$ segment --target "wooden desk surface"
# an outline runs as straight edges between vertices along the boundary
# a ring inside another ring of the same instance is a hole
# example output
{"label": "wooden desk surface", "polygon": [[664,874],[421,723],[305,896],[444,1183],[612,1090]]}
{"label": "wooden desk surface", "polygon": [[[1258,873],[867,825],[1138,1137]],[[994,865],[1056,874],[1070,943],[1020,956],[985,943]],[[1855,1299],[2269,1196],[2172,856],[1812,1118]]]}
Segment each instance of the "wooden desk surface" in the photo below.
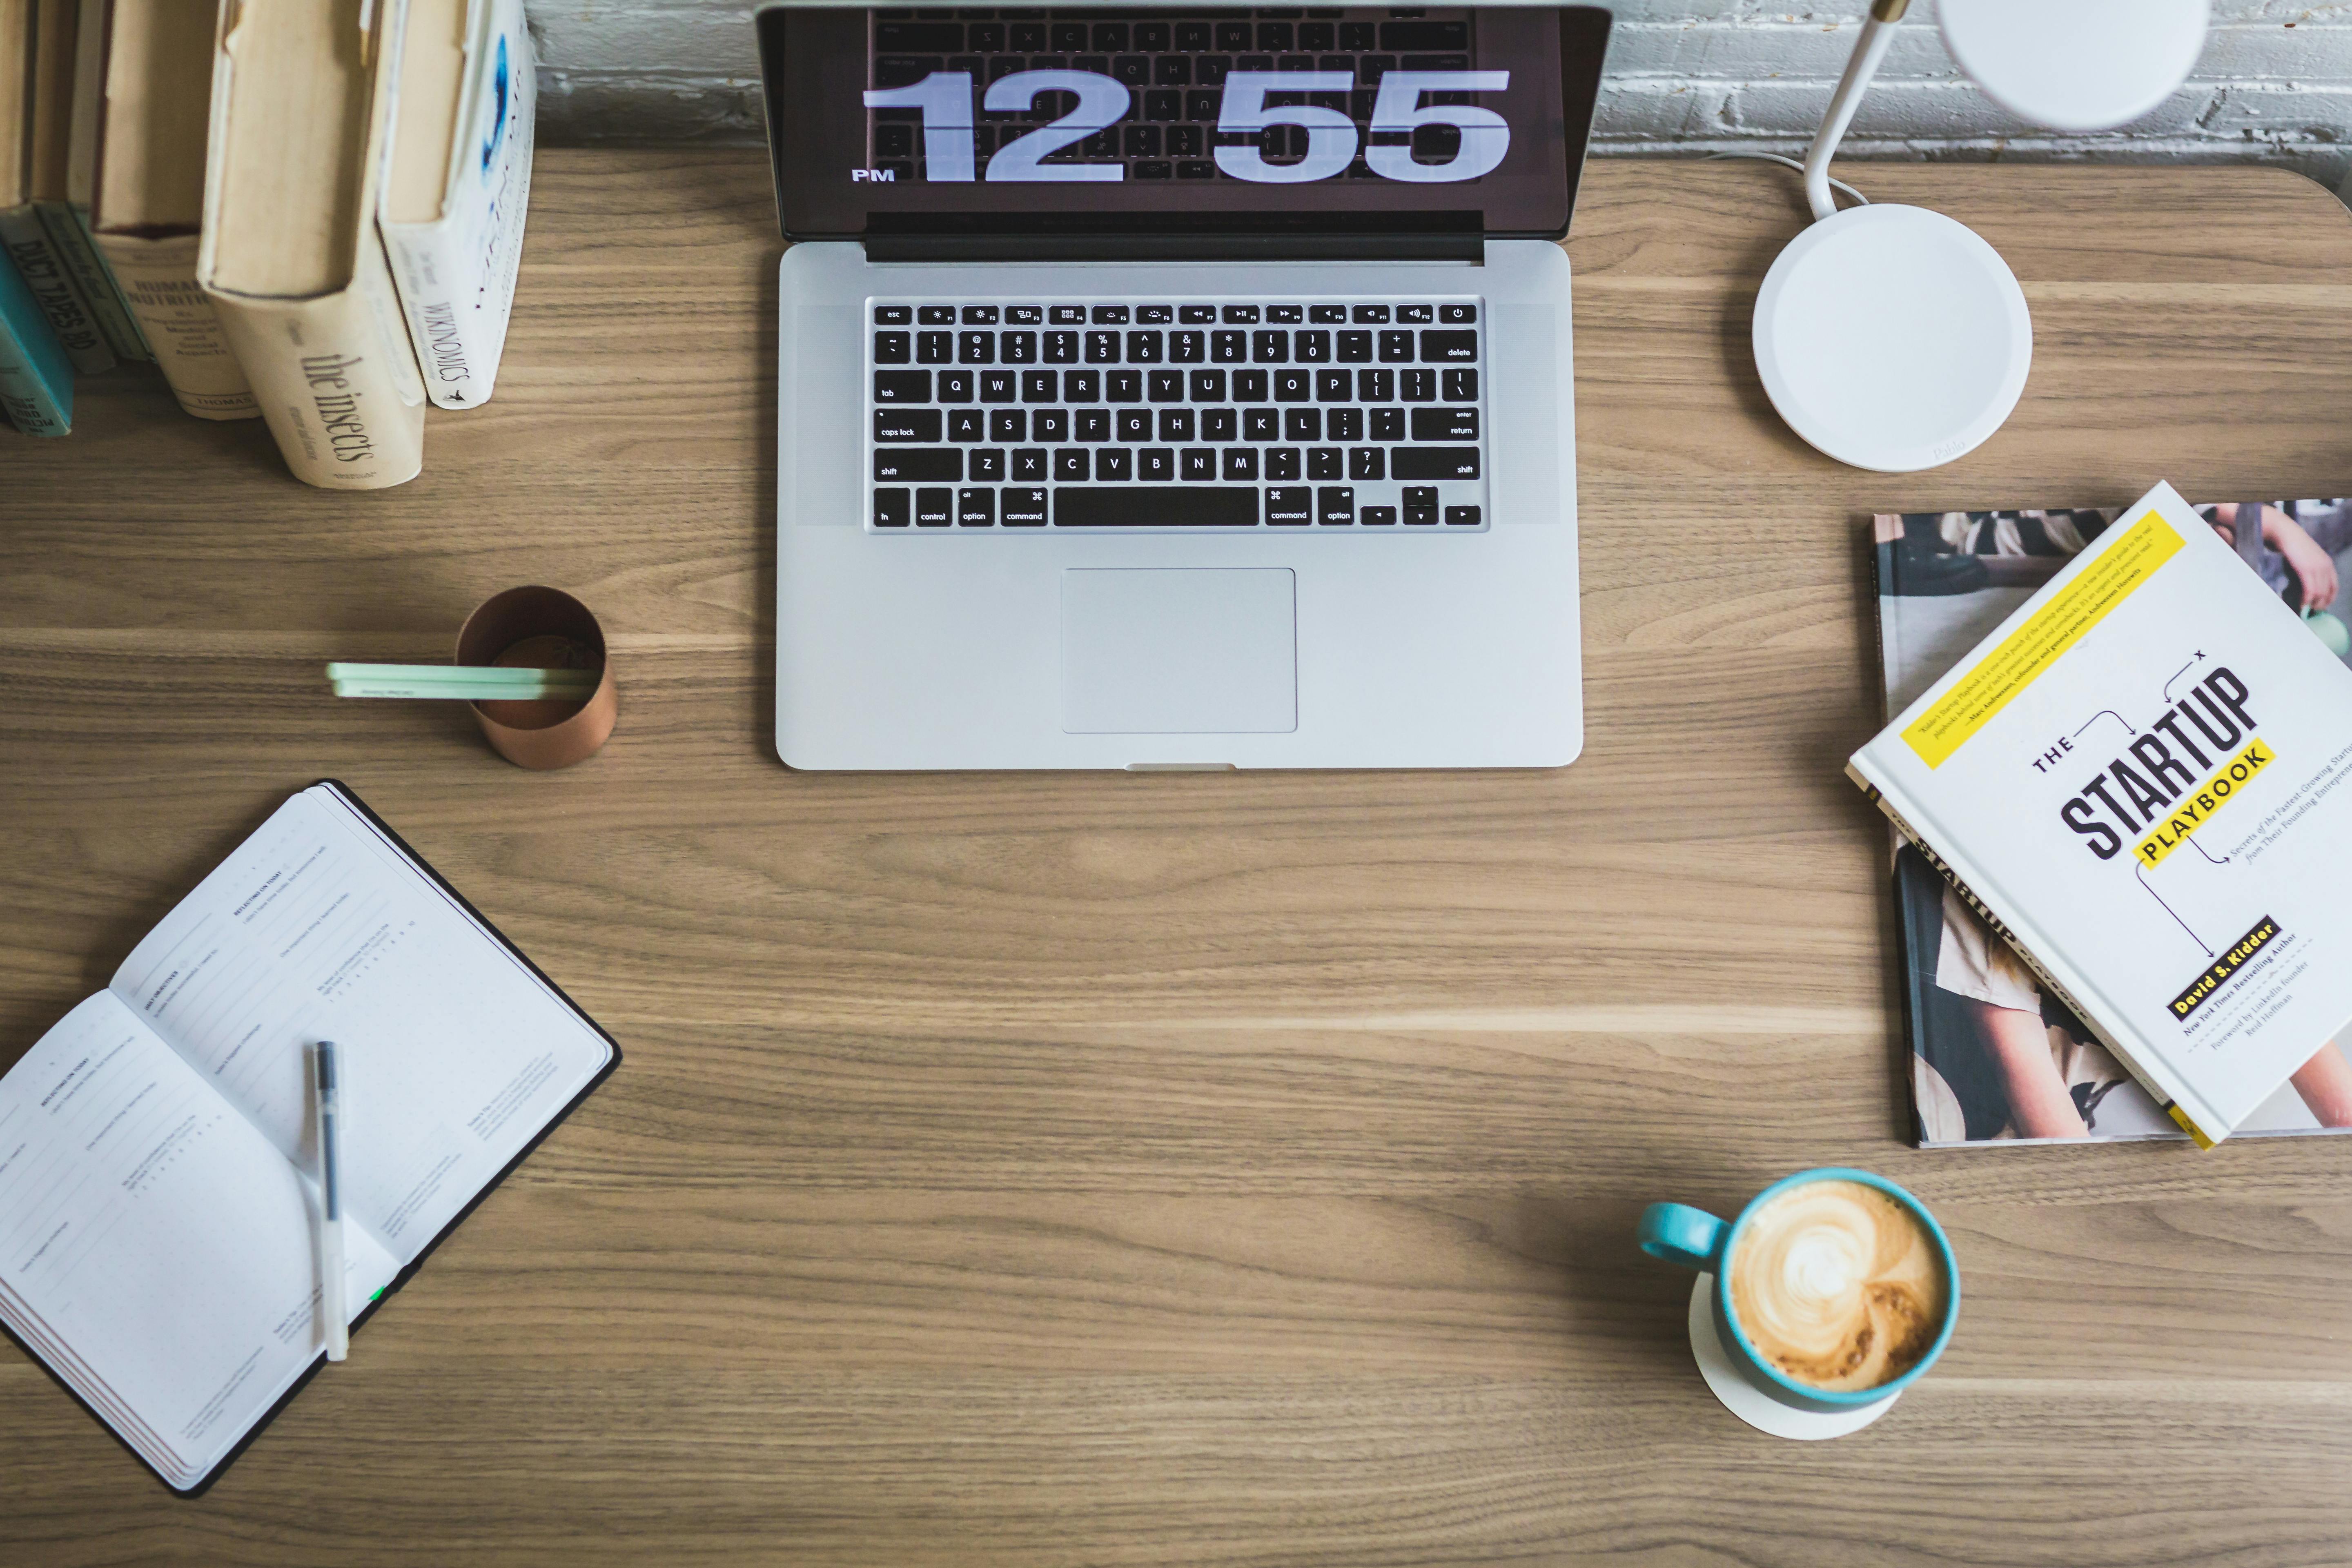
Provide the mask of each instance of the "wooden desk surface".
{"label": "wooden desk surface", "polygon": [[[771,753],[775,219],[757,152],[545,152],[513,332],[493,404],[432,421],[425,477],[392,493],[336,497],[289,480],[259,425],[200,425],[133,374],[90,381],[70,440],[0,440],[0,1056],[11,1061],[287,792],[324,773],[349,780],[625,1043],[625,1068],[503,1187],[203,1500],[176,1502],[17,1352],[0,1349],[0,1563],[1080,1564],[2328,1563],[2352,1550],[2352,1142],[1919,1152],[1904,1146],[1883,830],[1839,767],[1878,722],[1863,517],[1874,510],[2125,502],[2159,476],[2198,497],[2333,494],[2352,487],[2352,221],[2317,185],[2257,170],[1864,166],[1862,185],[1970,222],[2011,258],[2036,312],[2034,376],[2010,426],[1966,461],[1907,479],[1836,468],[1772,420],[1746,348],[1756,280],[1802,216],[1794,178],[1760,164],[1595,163],[1575,233],[1588,751],[1562,773],[831,777],[787,773]],[[1967,1309],[1943,1366],[1867,1434],[1812,1447],[1758,1436],[1712,1404],[1685,1346],[1685,1276],[1635,1253],[1634,1216],[1656,1197],[1731,1206],[1780,1173],[1832,1162],[1883,1170],[1938,1206],[1964,1263]],[[494,760],[457,710],[328,699],[325,658],[436,658],[476,599],[528,580],[578,591],[614,632],[623,720],[595,763],[537,777]]]}

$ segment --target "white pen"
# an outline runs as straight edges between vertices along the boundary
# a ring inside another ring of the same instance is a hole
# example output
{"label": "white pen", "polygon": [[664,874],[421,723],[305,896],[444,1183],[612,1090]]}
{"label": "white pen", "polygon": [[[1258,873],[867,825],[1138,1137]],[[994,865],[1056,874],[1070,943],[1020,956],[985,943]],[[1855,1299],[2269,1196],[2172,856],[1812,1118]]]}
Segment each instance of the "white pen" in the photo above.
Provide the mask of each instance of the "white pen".
{"label": "white pen", "polygon": [[327,1360],[337,1363],[346,1359],[348,1349],[344,1247],[341,1207],[339,1142],[339,1079],[336,1045],[323,1039],[314,1046],[313,1088],[320,1135],[321,1194],[320,1244],[322,1277],[321,1303]]}

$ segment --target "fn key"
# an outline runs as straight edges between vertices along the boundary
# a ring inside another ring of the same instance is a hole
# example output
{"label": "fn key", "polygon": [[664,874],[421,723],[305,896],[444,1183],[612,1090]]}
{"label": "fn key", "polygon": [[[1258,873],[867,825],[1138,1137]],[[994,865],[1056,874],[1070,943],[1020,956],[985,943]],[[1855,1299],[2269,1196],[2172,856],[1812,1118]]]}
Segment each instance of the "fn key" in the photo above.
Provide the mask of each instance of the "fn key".
{"label": "fn key", "polygon": [[874,490],[874,525],[879,528],[905,528],[910,523],[910,491],[904,488],[878,488]]}

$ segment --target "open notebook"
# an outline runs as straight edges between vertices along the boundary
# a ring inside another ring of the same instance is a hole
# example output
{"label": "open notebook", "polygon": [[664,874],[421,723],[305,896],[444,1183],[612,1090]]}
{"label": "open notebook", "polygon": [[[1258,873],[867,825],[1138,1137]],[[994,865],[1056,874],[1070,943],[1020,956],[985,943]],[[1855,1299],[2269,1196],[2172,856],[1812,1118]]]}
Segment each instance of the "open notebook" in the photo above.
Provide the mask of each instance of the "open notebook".
{"label": "open notebook", "polygon": [[620,1058],[614,1044],[339,784],[326,782],[293,795],[145,937],[102,991],[76,1006],[0,1080],[0,1321],[176,1491],[200,1490],[323,1360],[315,1221],[317,1152],[304,1066],[310,1043],[333,1038],[341,1053],[348,1300],[356,1323]]}

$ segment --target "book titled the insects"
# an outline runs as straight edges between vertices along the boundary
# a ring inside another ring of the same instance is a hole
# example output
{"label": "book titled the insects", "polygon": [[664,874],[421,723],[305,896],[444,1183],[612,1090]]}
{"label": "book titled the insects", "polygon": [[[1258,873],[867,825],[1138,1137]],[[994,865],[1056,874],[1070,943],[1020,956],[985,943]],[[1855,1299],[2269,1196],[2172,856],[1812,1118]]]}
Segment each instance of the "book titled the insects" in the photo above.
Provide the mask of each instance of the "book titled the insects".
{"label": "book titled the insects", "polygon": [[2159,486],[2126,512],[1856,753],[1848,771],[2178,1123],[2208,1146],[2233,1131],[2352,1019],[2352,674],[2168,486]]}

